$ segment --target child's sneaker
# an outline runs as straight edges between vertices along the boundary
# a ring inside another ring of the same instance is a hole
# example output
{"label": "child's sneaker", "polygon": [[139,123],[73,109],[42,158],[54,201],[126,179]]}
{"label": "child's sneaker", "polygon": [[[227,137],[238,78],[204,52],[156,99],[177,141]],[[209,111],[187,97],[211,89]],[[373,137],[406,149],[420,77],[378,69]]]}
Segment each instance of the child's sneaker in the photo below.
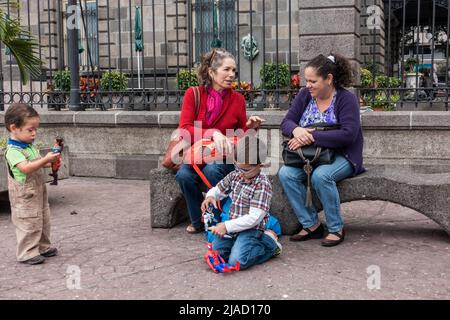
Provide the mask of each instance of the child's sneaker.
{"label": "child's sneaker", "polygon": [[281,254],[282,250],[282,246],[280,242],[278,241],[278,237],[274,231],[268,229],[264,231],[265,234],[274,240],[277,246],[277,248],[274,253],[274,257],[278,256]]}
{"label": "child's sneaker", "polygon": [[52,257],[57,255],[58,253],[58,252],[57,248],[52,247],[50,248],[45,252],[40,254],[42,255],[40,256],[47,257]]}

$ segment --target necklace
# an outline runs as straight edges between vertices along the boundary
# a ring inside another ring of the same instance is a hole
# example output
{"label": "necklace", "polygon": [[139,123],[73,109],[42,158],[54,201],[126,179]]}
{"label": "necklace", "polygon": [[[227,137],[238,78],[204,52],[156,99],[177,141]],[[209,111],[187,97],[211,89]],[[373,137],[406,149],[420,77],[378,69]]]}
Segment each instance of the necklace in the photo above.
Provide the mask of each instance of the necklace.
{"label": "necklace", "polygon": [[324,111],[320,111],[319,106],[317,99],[317,98],[314,97],[313,99],[315,104],[316,104],[317,109],[322,113],[328,109],[333,103],[336,97],[337,92],[334,88],[333,90],[332,99],[331,98],[331,103],[324,108]]}

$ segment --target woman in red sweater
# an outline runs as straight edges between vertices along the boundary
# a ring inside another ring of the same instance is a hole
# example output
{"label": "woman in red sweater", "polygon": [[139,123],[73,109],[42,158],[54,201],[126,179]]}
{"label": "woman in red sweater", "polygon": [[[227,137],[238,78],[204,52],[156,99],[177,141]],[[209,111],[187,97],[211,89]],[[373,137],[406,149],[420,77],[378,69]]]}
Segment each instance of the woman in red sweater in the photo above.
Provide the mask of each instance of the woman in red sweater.
{"label": "woman in red sweater", "polygon": [[[189,88],[185,93],[180,118],[179,128],[189,131],[192,143],[201,138],[212,139],[218,151],[230,154],[233,150],[233,146],[226,137],[227,131],[240,129],[244,131],[258,128],[264,120],[256,116],[252,116],[247,120],[245,100],[241,94],[230,89],[235,78],[236,68],[235,57],[224,49],[215,49],[203,56],[198,72],[200,95],[200,103],[197,116],[193,89]],[[186,201],[191,223],[187,228],[188,233],[197,233],[203,231],[200,206],[203,200],[203,196],[200,187],[201,180],[190,165],[183,164],[176,175],[176,179],[181,189]],[[202,171],[211,184],[215,185],[229,173],[234,170],[234,165],[225,163],[212,163],[204,166]]]}

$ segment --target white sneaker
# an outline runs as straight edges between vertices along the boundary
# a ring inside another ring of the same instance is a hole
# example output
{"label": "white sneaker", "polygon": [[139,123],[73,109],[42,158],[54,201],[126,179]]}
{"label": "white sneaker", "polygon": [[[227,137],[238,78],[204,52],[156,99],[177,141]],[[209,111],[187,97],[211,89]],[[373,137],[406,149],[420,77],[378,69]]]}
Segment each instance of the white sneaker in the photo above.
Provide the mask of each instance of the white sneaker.
{"label": "white sneaker", "polygon": [[278,256],[281,254],[282,250],[282,246],[280,242],[278,241],[278,237],[274,231],[270,230],[265,230],[264,233],[265,234],[271,238],[273,239],[277,246],[277,249],[275,250],[274,257]]}

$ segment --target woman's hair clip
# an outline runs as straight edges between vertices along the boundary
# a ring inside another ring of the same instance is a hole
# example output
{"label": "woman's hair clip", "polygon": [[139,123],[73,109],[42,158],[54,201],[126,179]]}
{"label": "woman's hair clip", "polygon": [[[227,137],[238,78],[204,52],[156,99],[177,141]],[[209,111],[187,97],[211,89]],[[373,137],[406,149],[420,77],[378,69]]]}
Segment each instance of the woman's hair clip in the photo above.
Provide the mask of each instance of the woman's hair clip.
{"label": "woman's hair clip", "polygon": [[335,58],[333,55],[331,55],[326,58],[329,59],[334,65],[336,63]]}

